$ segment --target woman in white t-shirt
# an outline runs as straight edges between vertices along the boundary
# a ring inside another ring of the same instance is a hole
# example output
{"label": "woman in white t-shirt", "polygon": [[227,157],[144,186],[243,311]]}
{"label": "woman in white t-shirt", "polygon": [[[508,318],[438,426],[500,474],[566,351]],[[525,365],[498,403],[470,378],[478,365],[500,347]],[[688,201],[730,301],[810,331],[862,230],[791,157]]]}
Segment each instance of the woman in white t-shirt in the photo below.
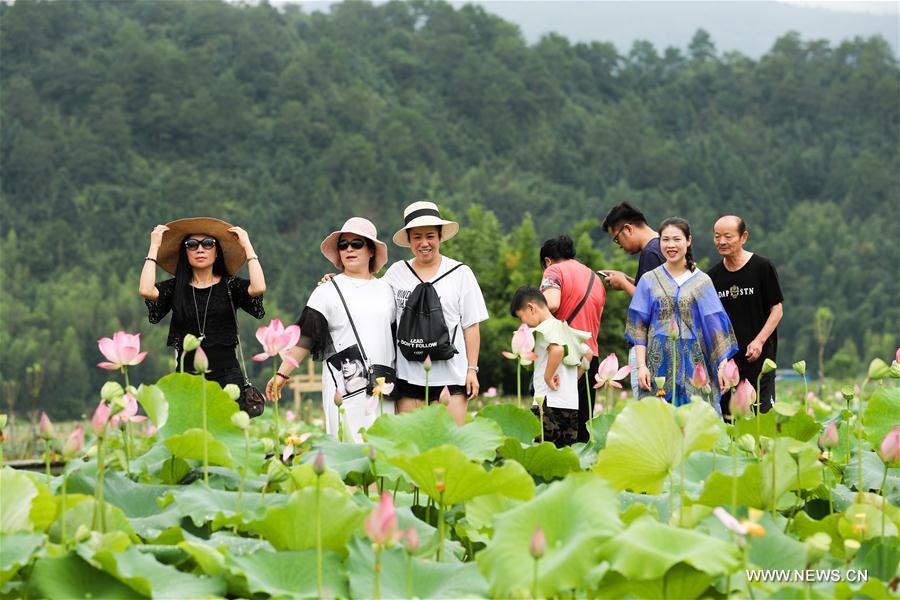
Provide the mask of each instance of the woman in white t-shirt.
{"label": "woman in white t-shirt", "polygon": [[[429,401],[438,401],[442,387],[447,386],[451,395],[448,410],[459,426],[464,423],[469,399],[476,397],[479,391],[478,364],[480,341],[479,323],[488,318],[488,312],[477,280],[469,267],[439,253],[441,242],[451,239],[459,230],[458,223],[442,219],[437,206],[430,202],[415,202],[404,210],[404,227],[395,233],[393,240],[396,245],[412,249],[413,257],[411,261],[398,261],[388,269],[383,278],[391,287],[396,303],[396,314],[399,322],[408,297],[420,282],[434,282],[434,287],[440,299],[444,320],[457,353],[447,360],[435,360],[428,376]],[[425,400],[425,370],[423,362],[407,360],[401,352],[397,352],[397,382],[393,394],[397,401],[397,412],[406,412],[423,405]]]}
{"label": "woman in white t-shirt", "polygon": [[[323,360],[323,401],[327,433],[337,437],[340,411],[334,399],[339,396],[344,413],[344,436],[358,442],[362,441],[359,430],[368,428],[380,414],[382,405],[386,413],[394,413],[393,401],[387,398],[380,402],[368,386],[370,372],[385,376],[389,383],[393,381],[394,352],[392,325],[395,319],[395,301],[389,284],[372,276],[387,262],[387,246],[378,240],[375,225],[364,218],[355,217],[346,221],[342,229],[327,236],[320,246],[324,256],[342,272],[313,291],[297,323],[301,328],[300,342],[287,353],[299,363],[310,353],[315,360]],[[293,367],[285,361],[276,372],[281,386],[288,380]],[[273,397],[273,379],[267,383],[267,396]]]}

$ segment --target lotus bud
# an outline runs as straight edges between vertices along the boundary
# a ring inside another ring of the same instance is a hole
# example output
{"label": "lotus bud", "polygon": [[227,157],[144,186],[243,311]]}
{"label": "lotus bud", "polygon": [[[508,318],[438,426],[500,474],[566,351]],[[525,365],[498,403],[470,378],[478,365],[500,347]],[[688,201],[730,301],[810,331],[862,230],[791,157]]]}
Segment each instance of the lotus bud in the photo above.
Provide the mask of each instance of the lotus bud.
{"label": "lotus bud", "polygon": [[366,519],[364,523],[365,529],[368,536],[375,544],[383,547],[388,546],[397,541],[402,534],[398,529],[398,519],[392,497],[390,493],[384,492],[381,497],[380,501],[376,504],[374,509]]}
{"label": "lotus bud", "polygon": [[678,325],[675,319],[671,319],[668,329],[668,338],[671,340],[677,340],[679,336],[679,330]]}
{"label": "lotus bud", "polygon": [[192,334],[187,334],[183,340],[183,352],[190,352],[195,350],[199,348],[201,344],[201,340],[197,337]]}
{"label": "lotus bud", "polygon": [[444,492],[446,489],[445,477],[446,475],[446,469],[442,467],[436,467],[433,471],[434,476],[435,480],[435,487],[436,491],[440,492]]}
{"label": "lotus bud", "polygon": [[408,553],[413,554],[418,550],[420,544],[417,531],[414,526],[410,526],[403,535],[403,544]]}
{"label": "lotus bud", "polygon": [[428,372],[432,369],[433,364],[430,355],[426,355],[425,359],[423,362],[423,366],[425,371]]}
{"label": "lotus bud", "polygon": [[313,471],[317,476],[321,476],[325,472],[326,468],[325,457],[322,451],[319,449],[313,462]]}
{"label": "lotus bud", "polygon": [[243,431],[245,431],[249,428],[250,420],[249,414],[244,411],[238,411],[232,415],[231,420],[232,424]]}
{"label": "lotus bud", "polygon": [[756,393],[751,384],[745,379],[743,379],[732,394],[730,400],[730,411],[733,417],[750,417],[753,413],[753,405],[756,395]]}
{"label": "lotus bud", "polygon": [[236,401],[239,399],[241,391],[239,387],[235,384],[228,384],[222,389],[229,397],[232,401]]}
{"label": "lotus bud", "polygon": [[794,370],[796,372],[802,376],[805,376],[806,372],[806,360],[802,360],[797,362],[793,363],[792,367]]}
{"label": "lotus bud", "polygon": [[487,391],[482,394],[483,397],[488,398],[492,398],[497,396],[498,392],[497,388],[492,386],[487,389]]}
{"label": "lotus bud", "polygon": [[541,407],[544,405],[545,399],[545,395],[536,395],[535,397],[534,395],[534,400],[537,405],[537,406]]}
{"label": "lotus bud", "polygon": [[880,456],[885,463],[892,463],[900,460],[900,426],[894,426],[892,430],[884,438],[880,446]]}
{"label": "lotus bud", "polygon": [[734,359],[730,359],[725,362],[722,368],[723,370],[723,378],[725,381],[725,386],[729,388],[734,388],[740,383],[740,374],[739,369]]}
{"label": "lotus bud", "polygon": [[446,405],[450,403],[449,402],[451,397],[448,386],[445,385],[442,389],[440,393],[439,400],[442,404]]}
{"label": "lotus bud", "polygon": [[868,369],[868,378],[872,380],[881,380],[890,375],[890,368],[885,361],[879,358],[875,358],[871,362]]}
{"label": "lotus bud", "polygon": [[822,557],[825,553],[829,551],[831,544],[831,536],[824,532],[817,532],[805,540],[807,551],[807,564],[813,564]]}
{"label": "lotus bud", "polygon": [[542,528],[538,525],[535,529],[530,542],[529,549],[531,556],[535,559],[539,559],[543,557],[546,551],[546,539]]}
{"label": "lotus bud", "polygon": [[832,449],[838,446],[839,440],[839,435],[836,421],[832,421],[825,429],[823,433],[819,438],[818,443],[820,448],[825,449]]}
{"label": "lotus bud", "polygon": [[76,530],[73,538],[75,542],[82,542],[88,540],[91,536],[92,531],[86,524],[80,524]]}
{"label": "lotus bud", "polygon": [[207,357],[204,351],[201,347],[197,347],[195,351],[193,364],[194,370],[198,373],[204,373],[208,372],[209,368],[209,362]]}
{"label": "lotus bud", "polygon": [[737,441],[737,444],[740,449],[751,454],[755,452],[756,448],[756,439],[750,433],[742,435]]}
{"label": "lotus bud", "polygon": [[104,437],[106,426],[110,417],[110,409],[108,405],[101,401],[98,405],[91,420],[91,425],[94,432],[97,437],[100,438]]}
{"label": "lotus bud", "polygon": [[768,358],[766,358],[763,363],[761,373],[763,374],[767,374],[776,370],[777,366],[775,362]]}
{"label": "lotus bud", "polygon": [[108,381],[102,386],[100,394],[102,399],[108,401],[113,400],[114,398],[122,396],[125,392],[122,386],[118,382],[112,381]]}
{"label": "lotus bud", "polygon": [[53,438],[54,434],[54,429],[52,424],[49,418],[45,412],[42,412],[39,423],[39,434],[43,439],[48,440]]}
{"label": "lotus bud", "polygon": [[271,453],[274,449],[274,441],[270,438],[264,436],[261,440],[263,444],[263,449],[265,454]]}
{"label": "lotus bud", "polygon": [[84,429],[82,425],[79,425],[68,437],[63,447],[62,452],[63,455],[67,460],[72,458],[82,450],[84,443]]}
{"label": "lotus bud", "polygon": [[336,390],[334,396],[334,404],[339,408],[342,406],[343,402],[343,396],[339,390]]}
{"label": "lotus bud", "polygon": [[699,390],[707,390],[709,386],[709,378],[705,367],[702,362],[698,362],[695,368],[690,382],[693,387]]}
{"label": "lotus bud", "polygon": [[895,357],[893,363],[891,364],[900,364],[900,347],[898,347],[895,353]]}
{"label": "lotus bud", "polygon": [[896,379],[900,379],[900,363],[896,362],[893,362],[889,370],[889,377]]}
{"label": "lotus bud", "polygon": [[369,460],[373,462],[376,460],[377,456],[375,448],[371,446],[368,447],[368,452],[367,452]]}
{"label": "lotus bud", "polygon": [[844,539],[844,549],[847,560],[852,559],[859,550],[862,544],[858,540],[852,539]]}

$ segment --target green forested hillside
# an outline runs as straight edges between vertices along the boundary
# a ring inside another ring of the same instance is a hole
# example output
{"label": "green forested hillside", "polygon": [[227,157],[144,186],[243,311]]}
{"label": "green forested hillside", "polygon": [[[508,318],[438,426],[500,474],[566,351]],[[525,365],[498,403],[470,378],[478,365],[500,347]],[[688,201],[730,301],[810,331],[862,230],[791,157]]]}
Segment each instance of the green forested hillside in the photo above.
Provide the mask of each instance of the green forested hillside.
{"label": "green forested hillside", "polygon": [[[743,214],[751,230],[751,249],[775,259],[786,295],[779,363],[816,356],[812,314],[827,305],[837,317],[826,354],[836,375],[852,372],[874,355],[892,355],[900,332],[898,297],[900,218],[900,69],[884,39],[858,39],[836,46],[787,34],[760,60],[717,53],[713,39],[698,31],[687,54],[641,42],[628,49],[600,43],[574,45],[555,35],[528,47],[515,27],[472,5],[456,10],[442,2],[343,3],[326,14],[212,2],[17,2],[0,4],[0,124],[2,131],[0,366],[5,402],[26,410],[35,398],[51,415],[78,415],[106,376],[97,367],[96,340],[120,328],[141,332],[150,357],[136,375],[149,381],[169,369],[164,327],[149,326],[136,286],[153,226],[183,216],[214,215],[248,228],[268,278],[267,318],[294,319],[318,276],[329,268],[317,249],[321,238],[355,213],[373,219],[386,239],[400,224],[404,204],[431,198],[463,221],[463,232],[446,251],[473,264],[496,318],[484,329],[482,385],[511,384],[513,370],[498,357],[514,325],[506,315],[508,294],[521,283],[538,281],[537,250],[542,240],[569,231],[578,239],[580,254],[596,268],[613,265],[633,269],[595,226],[612,204],[628,199],[643,207],[654,223],[677,213],[695,224],[696,257],[717,260],[711,241],[712,221],[724,211]],[[625,298],[613,292],[603,321],[602,350],[620,350]],[[255,325],[248,317],[242,329],[249,346]]]}

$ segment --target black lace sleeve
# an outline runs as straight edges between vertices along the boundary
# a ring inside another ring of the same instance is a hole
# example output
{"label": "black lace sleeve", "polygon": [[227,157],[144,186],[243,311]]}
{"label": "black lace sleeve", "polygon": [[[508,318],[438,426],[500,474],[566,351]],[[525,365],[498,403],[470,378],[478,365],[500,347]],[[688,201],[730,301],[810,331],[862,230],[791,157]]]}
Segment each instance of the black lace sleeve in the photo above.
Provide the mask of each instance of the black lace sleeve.
{"label": "black lace sleeve", "polygon": [[147,307],[149,322],[153,324],[157,324],[169,313],[172,308],[174,294],[175,280],[176,279],[173,278],[154,284],[159,293],[158,299],[154,300],[145,299],[145,303]]}
{"label": "black lace sleeve", "polygon": [[232,292],[235,308],[240,308],[257,319],[261,319],[265,316],[265,311],[263,303],[263,295],[252,297],[248,292],[250,281],[239,277],[233,277],[229,283]]}
{"label": "black lace sleeve", "polygon": [[296,323],[301,329],[301,339],[299,345],[309,350],[309,351],[315,361],[322,361],[327,354],[333,351],[333,343],[329,332],[328,323],[325,317],[321,313],[314,309],[307,306],[303,310]]}

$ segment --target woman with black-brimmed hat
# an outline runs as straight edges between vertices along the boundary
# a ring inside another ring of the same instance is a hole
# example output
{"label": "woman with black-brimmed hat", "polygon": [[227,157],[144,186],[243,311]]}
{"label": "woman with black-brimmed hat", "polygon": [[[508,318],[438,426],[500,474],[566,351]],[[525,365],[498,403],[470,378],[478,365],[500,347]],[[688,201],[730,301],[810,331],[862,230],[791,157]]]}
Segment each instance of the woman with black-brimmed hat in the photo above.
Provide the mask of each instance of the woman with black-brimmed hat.
{"label": "woman with black-brimmed hat", "polygon": [[[193,371],[193,352],[188,352],[182,361],[184,337],[189,334],[198,337],[210,363],[207,378],[224,386],[230,383],[240,386],[245,382],[234,351],[238,341],[235,309],[240,308],[260,320],[264,315],[263,294],[266,289],[264,274],[245,230],[214,218],[200,217],[181,219],[154,228],[149,249],[141,275],[140,292],[147,306],[151,323],[159,323],[171,310],[172,316],[166,345],[176,348],[178,365],[183,363],[186,371]],[[156,265],[175,277],[156,283]],[[247,262],[250,280],[233,276]]]}
{"label": "woman with black-brimmed hat", "polygon": [[[412,260],[395,262],[383,277],[390,285],[394,294],[398,315],[397,385],[394,389],[398,412],[408,411],[424,404],[426,397],[426,356],[431,359],[427,380],[429,402],[438,401],[442,388],[446,385],[450,393],[448,410],[460,426],[465,422],[468,400],[477,396],[479,391],[478,366],[480,343],[479,323],[487,319],[488,314],[481,290],[470,267],[440,253],[441,243],[454,237],[460,229],[458,223],[443,219],[436,204],[421,201],[412,203],[404,210],[404,226],[393,235],[395,245],[411,249],[413,256]],[[431,321],[422,331],[438,331],[433,325],[436,317],[442,317],[443,325],[440,336],[433,339],[417,336],[404,339],[404,331],[415,331],[417,319]],[[422,283],[429,284],[439,298],[440,310],[427,310],[426,302],[420,302],[414,309],[408,304],[424,298],[423,290],[415,291]],[[444,357],[436,360],[435,352]]]}

